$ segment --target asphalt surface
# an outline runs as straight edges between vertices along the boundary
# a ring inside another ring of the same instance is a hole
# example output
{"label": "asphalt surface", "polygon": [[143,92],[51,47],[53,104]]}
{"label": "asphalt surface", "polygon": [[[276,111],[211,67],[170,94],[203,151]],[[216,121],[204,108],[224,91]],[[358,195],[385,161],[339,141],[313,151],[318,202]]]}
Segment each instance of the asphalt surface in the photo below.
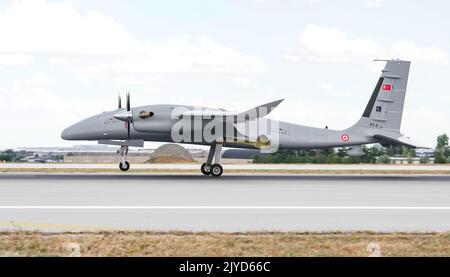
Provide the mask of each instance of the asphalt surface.
{"label": "asphalt surface", "polygon": [[[375,170],[392,171],[405,170],[412,171],[416,170],[425,171],[434,171],[438,170],[443,171],[450,171],[450,164],[361,164],[269,164],[247,163],[236,163],[228,164],[224,162],[223,166],[225,170],[241,169],[248,170]],[[71,164],[73,163],[0,163],[0,168],[7,169],[117,169],[118,167],[117,163]],[[156,163],[134,163],[130,166],[134,169],[170,169],[199,170],[201,163],[183,163],[179,164],[175,163],[164,164]]]}
{"label": "asphalt surface", "polygon": [[156,175],[140,174],[25,174],[3,173],[0,177],[0,229],[7,230],[21,229],[51,231],[69,231],[113,229],[141,230],[230,231],[385,231],[450,231],[450,175],[353,175],[237,175],[227,174],[218,179],[194,174],[160,174]]}

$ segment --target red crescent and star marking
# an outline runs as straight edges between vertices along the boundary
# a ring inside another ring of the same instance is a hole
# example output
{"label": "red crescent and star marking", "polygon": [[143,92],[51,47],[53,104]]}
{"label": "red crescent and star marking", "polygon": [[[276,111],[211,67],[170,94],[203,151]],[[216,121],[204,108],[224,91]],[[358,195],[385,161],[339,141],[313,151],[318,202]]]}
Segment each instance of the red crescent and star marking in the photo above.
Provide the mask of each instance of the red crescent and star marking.
{"label": "red crescent and star marking", "polygon": [[391,91],[392,87],[391,84],[384,84],[382,88],[384,91]]}

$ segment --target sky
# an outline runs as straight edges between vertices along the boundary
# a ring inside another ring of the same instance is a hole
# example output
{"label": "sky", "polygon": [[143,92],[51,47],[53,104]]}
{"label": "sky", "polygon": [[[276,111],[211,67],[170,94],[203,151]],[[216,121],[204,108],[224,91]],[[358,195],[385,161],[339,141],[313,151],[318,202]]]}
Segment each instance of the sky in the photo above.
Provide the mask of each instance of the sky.
{"label": "sky", "polygon": [[420,143],[433,147],[438,134],[450,133],[450,70],[449,59],[450,1],[374,0],[227,0],[154,1],[86,0],[58,1],[43,0],[11,1],[0,0],[0,149],[39,146],[69,146],[75,143],[60,139],[61,130],[85,117],[117,108],[117,94],[130,90],[132,106],[173,103],[243,111],[258,105],[284,98],[286,100],[268,117],[275,119],[311,126],[344,129],[352,125],[360,118],[384,64],[372,60],[396,58],[411,60],[411,69],[401,131]]}

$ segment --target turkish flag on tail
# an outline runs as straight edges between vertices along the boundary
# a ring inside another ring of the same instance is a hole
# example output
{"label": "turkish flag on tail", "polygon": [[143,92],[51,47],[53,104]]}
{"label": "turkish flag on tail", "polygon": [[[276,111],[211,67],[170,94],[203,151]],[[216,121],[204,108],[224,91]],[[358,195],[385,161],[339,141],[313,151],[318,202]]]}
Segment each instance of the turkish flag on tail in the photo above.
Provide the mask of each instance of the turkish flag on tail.
{"label": "turkish flag on tail", "polygon": [[391,84],[384,84],[382,87],[383,90],[386,91],[391,91],[392,87]]}

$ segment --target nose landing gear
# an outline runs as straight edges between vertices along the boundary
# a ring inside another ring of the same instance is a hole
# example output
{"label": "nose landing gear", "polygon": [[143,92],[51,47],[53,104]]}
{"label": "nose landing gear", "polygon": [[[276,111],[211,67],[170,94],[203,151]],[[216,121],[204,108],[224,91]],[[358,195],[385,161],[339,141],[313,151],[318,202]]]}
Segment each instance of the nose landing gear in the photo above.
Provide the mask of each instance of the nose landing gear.
{"label": "nose landing gear", "polygon": [[[206,175],[210,175],[214,177],[220,177],[223,173],[223,168],[220,164],[222,147],[222,144],[217,143],[213,143],[210,148],[208,156],[206,163],[202,163],[201,170],[202,174]],[[214,164],[212,163],[214,158]]]}
{"label": "nose landing gear", "polygon": [[128,152],[128,146],[120,146],[122,147],[118,150],[119,158],[119,169],[124,172],[129,170],[130,168],[130,163],[126,160]]}
{"label": "nose landing gear", "polygon": [[130,165],[128,161],[123,162],[125,163],[120,162],[119,165],[120,170],[124,171],[128,171],[130,169]]}

